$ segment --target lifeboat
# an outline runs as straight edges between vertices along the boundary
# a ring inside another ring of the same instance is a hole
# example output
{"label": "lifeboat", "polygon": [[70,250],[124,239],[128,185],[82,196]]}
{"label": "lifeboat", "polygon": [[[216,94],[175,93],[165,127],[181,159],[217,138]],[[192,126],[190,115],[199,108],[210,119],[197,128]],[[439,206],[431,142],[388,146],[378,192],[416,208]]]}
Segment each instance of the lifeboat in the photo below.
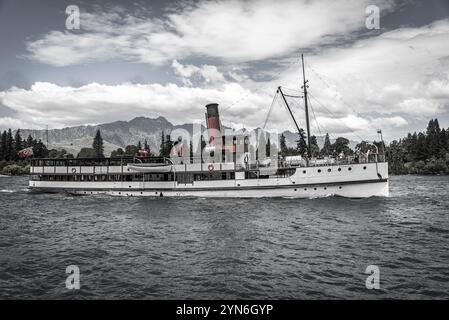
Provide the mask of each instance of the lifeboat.
{"label": "lifeboat", "polygon": [[173,164],[161,163],[133,163],[135,164],[131,164],[127,165],[128,171],[132,171],[150,173],[161,173],[168,172],[172,171]]}

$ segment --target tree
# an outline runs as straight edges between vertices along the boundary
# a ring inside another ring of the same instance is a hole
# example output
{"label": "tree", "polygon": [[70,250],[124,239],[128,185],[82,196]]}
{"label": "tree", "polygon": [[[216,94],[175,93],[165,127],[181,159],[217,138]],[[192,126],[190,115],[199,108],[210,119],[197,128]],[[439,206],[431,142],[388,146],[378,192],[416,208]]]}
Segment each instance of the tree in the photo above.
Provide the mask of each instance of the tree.
{"label": "tree", "polygon": [[6,158],[6,148],[7,132],[5,131],[4,130],[0,137],[0,160],[5,160]]}
{"label": "tree", "polygon": [[321,150],[321,155],[325,156],[329,156],[331,154],[331,150],[332,146],[330,140],[329,133],[326,133],[324,144],[322,149]]}
{"label": "tree", "polygon": [[439,126],[438,119],[431,119],[427,127],[426,134],[426,140],[427,150],[429,154],[429,156],[438,157],[440,154],[441,146],[440,137],[441,131]]}
{"label": "tree", "polygon": [[165,138],[164,131],[162,131],[161,138],[161,142],[159,152],[159,156],[164,156],[165,154]]}
{"label": "tree", "polygon": [[144,149],[148,151],[150,150],[150,148],[148,144],[147,139],[145,139],[144,142]]}
{"label": "tree", "polygon": [[300,132],[300,137],[298,141],[297,142],[297,151],[301,156],[306,157],[308,152],[308,147],[306,142],[304,138],[305,134],[304,130],[301,127]]}
{"label": "tree", "polygon": [[14,141],[14,155],[13,159],[15,160],[19,160],[18,152],[23,149],[23,142],[20,133],[20,129],[18,129],[15,134]]}
{"label": "tree", "polygon": [[164,156],[169,157],[170,155],[170,153],[172,149],[174,144],[172,140],[171,141],[171,136],[168,134],[167,133],[165,143],[166,147],[164,148],[166,148],[165,152],[166,150],[166,155]]}
{"label": "tree", "polygon": [[347,155],[351,155],[353,152],[351,148],[350,150],[349,144],[349,140],[343,137],[338,137],[332,146],[332,150],[335,151],[336,155],[340,155],[342,153],[347,156]]}
{"label": "tree", "polygon": [[269,134],[267,138],[266,149],[266,157],[270,157],[271,153],[271,143]]}
{"label": "tree", "polygon": [[288,148],[286,144],[286,139],[284,134],[282,133],[280,137],[280,152],[283,157],[287,156],[289,152]]}
{"label": "tree", "polygon": [[132,156],[136,155],[139,149],[138,150],[137,146],[133,145],[127,145],[125,148],[125,154],[131,156]]}
{"label": "tree", "polygon": [[29,134],[26,140],[25,147],[34,147],[32,146],[36,143],[35,142],[30,134]]}
{"label": "tree", "polygon": [[320,150],[318,145],[316,136],[312,135],[314,136],[311,136],[311,141],[310,149],[311,157],[315,158],[316,157],[320,154]]}
{"label": "tree", "polygon": [[112,158],[122,156],[125,154],[124,150],[121,148],[119,148],[111,152],[111,156]]}
{"label": "tree", "polygon": [[193,162],[194,158],[193,143],[192,139],[191,141],[190,139],[189,146],[189,151],[190,163],[193,163],[194,161]]}
{"label": "tree", "polygon": [[33,153],[36,158],[43,158],[48,157],[48,150],[44,143],[40,140],[39,141],[34,143],[33,149]]}
{"label": "tree", "polygon": [[139,140],[137,145],[137,149],[140,150],[142,150],[142,145],[140,140]]}
{"label": "tree", "polygon": [[104,151],[103,140],[99,129],[98,129],[95,136],[93,141],[92,148],[93,149],[95,153],[95,157],[100,158],[104,158]]}
{"label": "tree", "polygon": [[5,159],[8,160],[13,160],[15,157],[14,146],[14,142],[11,129],[9,129],[6,135],[6,140]]}

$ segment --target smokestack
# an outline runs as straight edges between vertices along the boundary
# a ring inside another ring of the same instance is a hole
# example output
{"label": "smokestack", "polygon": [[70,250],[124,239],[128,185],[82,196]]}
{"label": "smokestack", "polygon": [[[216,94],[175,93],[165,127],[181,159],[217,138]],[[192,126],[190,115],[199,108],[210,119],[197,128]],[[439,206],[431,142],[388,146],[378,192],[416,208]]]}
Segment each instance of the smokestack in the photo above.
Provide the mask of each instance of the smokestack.
{"label": "smokestack", "polygon": [[217,103],[212,103],[205,106],[207,110],[206,115],[206,119],[207,129],[209,130],[213,129],[214,131],[210,137],[209,145],[221,145],[221,125],[219,116],[218,105]]}
{"label": "smokestack", "polygon": [[206,113],[207,128],[209,129],[213,129],[217,130],[221,132],[221,126],[220,121],[218,108],[218,104],[214,103],[213,103],[206,105],[207,112]]}

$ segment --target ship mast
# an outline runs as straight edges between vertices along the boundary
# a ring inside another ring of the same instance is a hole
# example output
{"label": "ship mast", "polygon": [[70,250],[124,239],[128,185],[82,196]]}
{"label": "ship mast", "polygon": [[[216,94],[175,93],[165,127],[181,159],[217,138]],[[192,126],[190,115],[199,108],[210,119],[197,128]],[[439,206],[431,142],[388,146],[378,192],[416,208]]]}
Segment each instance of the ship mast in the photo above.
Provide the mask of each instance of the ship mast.
{"label": "ship mast", "polygon": [[303,89],[304,97],[305,109],[305,113],[307,132],[307,155],[308,159],[311,159],[311,146],[310,127],[309,118],[308,105],[308,101],[307,90],[308,86],[307,84],[308,80],[306,80],[305,75],[304,61],[303,54],[301,54],[302,67],[303,79],[303,84],[301,88]]}

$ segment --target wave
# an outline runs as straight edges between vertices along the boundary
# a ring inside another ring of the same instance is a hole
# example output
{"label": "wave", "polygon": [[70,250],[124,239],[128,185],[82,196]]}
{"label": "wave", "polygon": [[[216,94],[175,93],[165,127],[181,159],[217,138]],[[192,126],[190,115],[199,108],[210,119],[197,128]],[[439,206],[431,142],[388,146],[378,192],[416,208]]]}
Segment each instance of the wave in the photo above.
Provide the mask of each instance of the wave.
{"label": "wave", "polygon": [[13,193],[19,191],[17,190],[5,189],[1,189],[3,190],[0,190],[0,192],[5,193]]}

